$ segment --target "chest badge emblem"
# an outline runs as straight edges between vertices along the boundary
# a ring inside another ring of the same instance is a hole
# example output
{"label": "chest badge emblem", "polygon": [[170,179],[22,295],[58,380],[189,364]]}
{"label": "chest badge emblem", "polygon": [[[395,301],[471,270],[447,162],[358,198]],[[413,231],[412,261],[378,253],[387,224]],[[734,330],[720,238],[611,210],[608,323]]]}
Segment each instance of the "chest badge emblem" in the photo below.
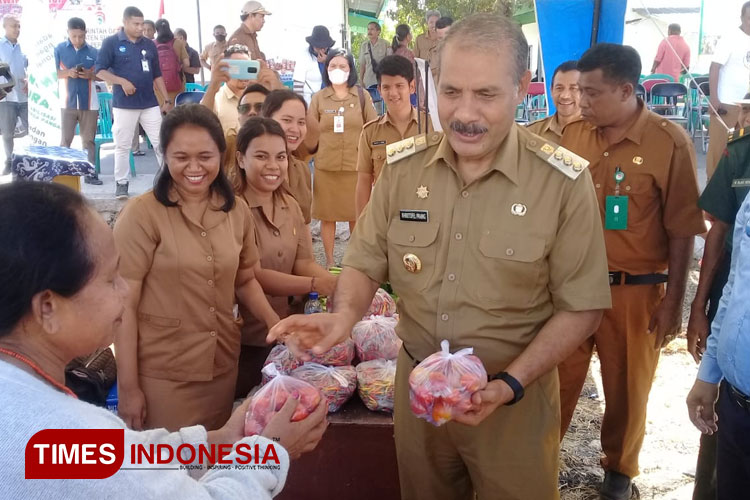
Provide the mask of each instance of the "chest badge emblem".
{"label": "chest badge emblem", "polygon": [[416,193],[418,198],[421,199],[427,199],[429,195],[429,191],[427,187],[423,185],[421,185],[417,188]]}
{"label": "chest badge emblem", "polygon": [[403,256],[403,263],[406,270],[411,273],[415,273],[415,274],[420,272],[422,268],[422,264],[420,258],[413,254],[409,253]]}
{"label": "chest badge emblem", "polygon": [[521,217],[525,216],[527,212],[527,207],[523,204],[517,203],[512,205],[511,209],[511,213],[512,215]]}
{"label": "chest badge emblem", "polygon": [[638,165],[642,165],[644,160],[643,159],[643,158],[639,156],[635,156],[632,161],[633,161],[634,164]]}

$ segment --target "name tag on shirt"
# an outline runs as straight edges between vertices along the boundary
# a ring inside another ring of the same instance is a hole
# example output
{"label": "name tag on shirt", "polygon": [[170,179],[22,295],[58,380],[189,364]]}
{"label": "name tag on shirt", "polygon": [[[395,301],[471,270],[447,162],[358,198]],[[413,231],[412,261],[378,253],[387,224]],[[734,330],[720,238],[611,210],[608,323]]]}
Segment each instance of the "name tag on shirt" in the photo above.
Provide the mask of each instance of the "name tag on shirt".
{"label": "name tag on shirt", "polygon": [[750,178],[746,178],[744,179],[737,179],[733,180],[731,185],[733,188],[750,187]]}
{"label": "name tag on shirt", "polygon": [[342,115],[338,115],[334,117],[334,133],[344,133],[344,116]]}
{"label": "name tag on shirt", "polygon": [[373,147],[374,146],[385,145],[388,143],[384,140],[378,140],[380,141],[376,141],[372,142]]}
{"label": "name tag on shirt", "polygon": [[148,60],[144,59],[142,59],[142,68],[143,72],[150,72],[149,64]]}
{"label": "name tag on shirt", "polygon": [[400,221],[417,222],[429,222],[429,215],[428,211],[422,210],[400,210]]}
{"label": "name tag on shirt", "polygon": [[627,230],[628,208],[628,196],[607,196],[605,202],[606,202],[605,213],[605,229],[610,230]]}

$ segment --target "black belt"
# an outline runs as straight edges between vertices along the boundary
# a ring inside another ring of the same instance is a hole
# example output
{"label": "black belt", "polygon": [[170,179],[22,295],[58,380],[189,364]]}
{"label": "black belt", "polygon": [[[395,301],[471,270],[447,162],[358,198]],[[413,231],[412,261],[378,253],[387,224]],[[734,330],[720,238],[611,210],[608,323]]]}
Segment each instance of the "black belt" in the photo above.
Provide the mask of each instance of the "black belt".
{"label": "black belt", "polygon": [[665,274],[657,273],[637,275],[632,275],[628,273],[620,271],[611,271],[609,274],[609,285],[619,285],[623,284],[628,285],[650,285],[664,283],[668,281],[668,276]]}
{"label": "black belt", "polygon": [[728,393],[730,397],[735,403],[746,411],[750,412],[750,396],[748,396],[743,393],[727,382],[726,383],[729,389]]}
{"label": "black belt", "polygon": [[407,355],[412,361],[413,365],[413,367],[415,367],[422,361],[420,361],[415,358],[411,354],[406,347],[405,343],[402,343],[402,347],[404,351]]}

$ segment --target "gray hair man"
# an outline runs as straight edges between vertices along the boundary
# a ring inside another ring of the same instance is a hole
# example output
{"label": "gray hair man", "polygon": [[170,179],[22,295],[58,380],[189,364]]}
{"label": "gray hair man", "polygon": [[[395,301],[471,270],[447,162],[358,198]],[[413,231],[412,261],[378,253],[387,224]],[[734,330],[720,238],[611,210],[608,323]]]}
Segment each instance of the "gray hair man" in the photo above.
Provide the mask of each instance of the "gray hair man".
{"label": "gray hair man", "polygon": [[[525,96],[531,77],[527,67],[528,45],[519,27],[506,18],[484,14],[470,17],[452,26],[442,45],[440,81],[438,87],[439,118],[445,132],[418,137],[411,148],[391,144],[391,168],[384,168],[360,219],[345,256],[333,314],[288,317],[270,330],[269,340],[284,337],[293,350],[321,352],[346,339],[371,302],[379,283],[389,281],[399,296],[400,322],[396,332],[403,341],[396,372],[394,426],[402,499],[459,500],[501,498],[558,499],[559,405],[557,365],[597,328],[603,310],[611,305],[602,227],[595,194],[584,161],[563,148],[557,149],[514,123],[515,111]],[[416,365],[439,349],[442,340],[449,339],[451,351],[470,347],[488,372],[490,382],[465,385],[465,399],[440,400],[437,387],[422,386],[410,397],[410,376]]]}

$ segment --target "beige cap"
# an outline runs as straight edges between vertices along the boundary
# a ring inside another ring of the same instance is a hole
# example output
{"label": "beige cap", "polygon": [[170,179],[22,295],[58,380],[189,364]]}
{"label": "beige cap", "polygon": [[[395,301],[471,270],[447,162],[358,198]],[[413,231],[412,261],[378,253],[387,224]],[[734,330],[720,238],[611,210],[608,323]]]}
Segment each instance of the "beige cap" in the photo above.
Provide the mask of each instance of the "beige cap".
{"label": "beige cap", "polygon": [[260,2],[256,1],[247,1],[241,11],[241,15],[250,14],[258,14],[271,15],[271,12],[267,11]]}

